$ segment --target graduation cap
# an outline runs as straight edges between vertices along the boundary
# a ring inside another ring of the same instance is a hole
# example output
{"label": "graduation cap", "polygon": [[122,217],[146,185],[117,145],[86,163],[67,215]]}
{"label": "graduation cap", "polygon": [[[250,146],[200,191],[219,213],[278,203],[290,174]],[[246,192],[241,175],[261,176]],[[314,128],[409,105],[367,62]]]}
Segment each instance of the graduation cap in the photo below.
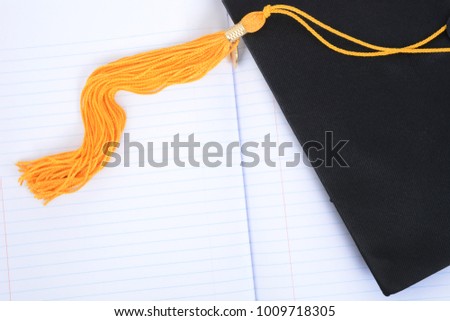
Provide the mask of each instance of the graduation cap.
{"label": "graduation cap", "polygon": [[89,78],[82,94],[81,107],[85,129],[84,141],[79,149],[18,164],[22,175],[19,182],[25,182],[36,197],[47,202],[63,194],[77,191],[102,169],[116,145],[105,147],[106,143],[119,141],[125,125],[125,113],[113,98],[119,89],[142,94],[154,94],[171,85],[194,81],[202,77],[235,50],[243,37],[300,142],[320,140],[326,132],[332,131],[338,137],[348,140],[344,157],[350,167],[317,167],[316,171],[365,260],[385,295],[393,294],[450,265],[450,131],[447,127],[450,116],[450,91],[448,87],[450,64],[450,41],[446,33],[446,22],[450,14],[450,0],[413,1],[409,0],[326,0],[314,1],[286,0],[284,5],[271,5],[265,0],[223,0],[231,16],[238,23],[229,30],[209,35],[185,44],[127,57],[98,68]]}

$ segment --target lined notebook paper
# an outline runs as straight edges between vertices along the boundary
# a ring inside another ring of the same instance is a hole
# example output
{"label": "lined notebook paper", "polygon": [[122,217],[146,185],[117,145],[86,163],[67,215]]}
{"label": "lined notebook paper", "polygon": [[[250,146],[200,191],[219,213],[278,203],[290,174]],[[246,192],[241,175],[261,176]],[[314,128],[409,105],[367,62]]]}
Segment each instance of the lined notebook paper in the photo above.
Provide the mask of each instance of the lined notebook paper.
{"label": "lined notebook paper", "polygon": [[[190,300],[255,299],[242,171],[239,166],[214,168],[170,167],[159,169],[138,166],[135,161],[130,168],[118,167],[102,171],[91,184],[78,193],[56,200],[46,207],[32,197],[26,189],[17,187],[18,174],[14,164],[18,159],[29,159],[77,147],[81,143],[83,131],[78,100],[84,81],[95,67],[125,55],[168,45],[218,30],[227,22],[227,17],[220,3],[207,0],[171,1],[165,9],[173,15],[160,14],[161,5],[151,2],[133,1],[107,1],[77,1],[70,4],[53,3],[51,12],[41,3],[22,5],[18,3],[8,5],[10,11],[1,13],[2,29],[13,33],[1,41],[0,58],[1,153],[2,214],[1,225],[0,298],[18,300],[154,300],[183,299]],[[230,65],[225,62],[203,80],[186,86],[174,87],[154,96],[142,96],[120,93],[118,99],[128,113],[127,131],[132,141],[159,143],[172,140],[175,133],[184,139],[193,132],[199,141],[215,141],[225,144],[239,140],[232,71]],[[182,12],[190,12],[189,19],[182,19]],[[47,21],[35,25],[31,31],[32,21]],[[136,149],[130,159],[137,160]],[[238,161],[240,157],[238,152],[234,158]]]}
{"label": "lined notebook paper", "polygon": [[[226,60],[204,79],[193,84],[171,87],[155,96],[140,96],[120,92],[117,98],[128,114],[127,132],[133,141],[160,146],[177,134],[184,138],[193,133],[199,142],[218,142],[224,145],[234,142],[262,141],[267,133],[277,142],[294,142],[294,149],[279,159],[275,169],[262,165],[252,168],[242,168],[240,151],[234,150],[232,167],[201,168],[169,166],[165,168],[139,167],[136,149],[132,150],[130,168],[118,167],[103,170],[79,192],[61,197],[44,207],[23,187],[18,186],[15,162],[76,148],[82,140],[83,130],[78,101],[84,82],[95,67],[124,56],[189,40],[228,27],[229,21],[220,1],[202,0],[174,0],[163,2],[103,0],[92,2],[84,0],[66,2],[42,1],[38,3],[18,1],[9,4],[0,13],[0,29],[9,31],[1,34],[0,49],[0,300],[201,300],[384,299],[312,169],[304,165],[291,168],[280,166],[282,160],[291,159],[294,152],[300,152],[300,147],[249,54],[244,48],[237,71]],[[445,270],[391,299],[450,299],[450,270]]]}

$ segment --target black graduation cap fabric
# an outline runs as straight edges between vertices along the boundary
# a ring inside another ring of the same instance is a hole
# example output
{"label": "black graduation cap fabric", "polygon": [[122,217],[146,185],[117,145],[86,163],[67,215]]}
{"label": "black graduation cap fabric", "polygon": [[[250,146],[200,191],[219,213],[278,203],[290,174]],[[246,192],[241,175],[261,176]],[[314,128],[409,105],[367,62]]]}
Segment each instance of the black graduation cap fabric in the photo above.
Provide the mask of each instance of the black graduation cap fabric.
{"label": "black graduation cap fabric", "polygon": [[[327,48],[295,21],[283,15],[272,15],[261,31],[243,38],[269,85],[300,142],[323,141],[325,132],[332,131],[336,140],[350,140],[341,153],[349,168],[319,166],[316,171],[384,294],[388,295],[398,292],[448,266],[450,259],[450,53],[415,55],[402,54],[384,57],[361,58],[342,55]],[[450,0],[315,0],[287,0],[283,3],[305,11],[328,25],[364,41],[387,47],[403,47],[424,39],[444,25],[450,16]],[[222,0],[235,23],[249,12],[261,10],[270,3],[266,0]],[[338,39],[322,30],[324,37],[350,50],[362,50],[359,46]],[[445,33],[429,44],[435,47],[450,47],[450,40]]]}

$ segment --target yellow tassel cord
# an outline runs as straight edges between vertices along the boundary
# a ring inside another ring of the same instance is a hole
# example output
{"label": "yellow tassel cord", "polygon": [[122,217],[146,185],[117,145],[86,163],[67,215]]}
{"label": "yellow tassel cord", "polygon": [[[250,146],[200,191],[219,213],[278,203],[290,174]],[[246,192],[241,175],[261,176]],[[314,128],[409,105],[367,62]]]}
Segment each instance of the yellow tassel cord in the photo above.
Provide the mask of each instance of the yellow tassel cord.
{"label": "yellow tassel cord", "polygon": [[[84,140],[80,148],[74,151],[44,157],[33,161],[16,163],[21,173],[20,183],[26,182],[32,193],[46,204],[60,195],[77,191],[102,169],[115,147],[110,145],[109,151],[105,151],[104,147],[113,142],[119,142],[125,126],[126,118],[125,112],[115,101],[115,96],[118,91],[122,90],[140,94],[154,94],[171,85],[193,82],[203,77],[226,57],[237,48],[240,38],[247,33],[254,33],[261,29],[271,14],[279,14],[291,17],[299,23],[325,46],[341,54],[360,57],[373,57],[397,54],[444,53],[450,52],[450,48],[421,48],[446,31],[446,25],[424,40],[410,46],[399,48],[390,48],[378,46],[357,39],[335,29],[294,7],[283,5],[265,6],[263,11],[254,12],[245,16],[240,23],[227,31],[215,33],[181,45],[152,51],[121,59],[99,68],[89,77],[81,96],[81,109],[85,132]],[[363,47],[370,51],[352,51],[333,45],[317,32],[311,25],[321,28],[332,34]]]}
{"label": "yellow tassel cord", "polygon": [[[318,40],[324,45],[330,49],[344,55],[359,57],[377,57],[398,54],[415,54],[446,53],[450,53],[450,48],[420,48],[428,44],[442,34],[447,31],[447,25],[443,26],[430,36],[421,41],[406,47],[396,48],[377,46],[353,37],[345,33],[339,31],[326,24],[321,22],[305,12],[294,7],[285,5],[277,5],[273,6],[270,6],[269,12],[272,14],[279,14],[289,16],[298,22]],[[351,51],[334,45],[328,41],[315,30],[308,22],[323,29],[332,34],[370,50],[369,52],[363,51]]]}

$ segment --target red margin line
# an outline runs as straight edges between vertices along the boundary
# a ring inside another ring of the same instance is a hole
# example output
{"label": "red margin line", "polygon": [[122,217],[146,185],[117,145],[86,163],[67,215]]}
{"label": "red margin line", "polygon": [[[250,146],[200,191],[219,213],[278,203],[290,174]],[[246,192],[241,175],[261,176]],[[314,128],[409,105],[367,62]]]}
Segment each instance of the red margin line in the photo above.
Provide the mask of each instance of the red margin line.
{"label": "red margin line", "polygon": [[[288,248],[291,279],[293,300],[296,301],[296,295],[294,275],[293,268],[291,250],[290,238],[288,229],[289,229],[288,225],[287,210],[284,181],[284,175],[282,166],[280,161],[279,164],[280,168],[281,188],[284,214],[285,224],[286,235]],[[279,143],[279,130],[277,112],[277,105],[273,103],[274,109],[274,113],[276,132],[278,145]],[[280,160],[280,155],[278,159]]]}
{"label": "red margin line", "polygon": [[10,273],[9,260],[7,235],[6,220],[5,208],[4,204],[3,183],[2,178],[0,178],[0,184],[1,202],[3,217],[4,232],[4,236],[6,255],[6,261],[8,276],[9,297],[10,302],[12,300],[11,283]]}

